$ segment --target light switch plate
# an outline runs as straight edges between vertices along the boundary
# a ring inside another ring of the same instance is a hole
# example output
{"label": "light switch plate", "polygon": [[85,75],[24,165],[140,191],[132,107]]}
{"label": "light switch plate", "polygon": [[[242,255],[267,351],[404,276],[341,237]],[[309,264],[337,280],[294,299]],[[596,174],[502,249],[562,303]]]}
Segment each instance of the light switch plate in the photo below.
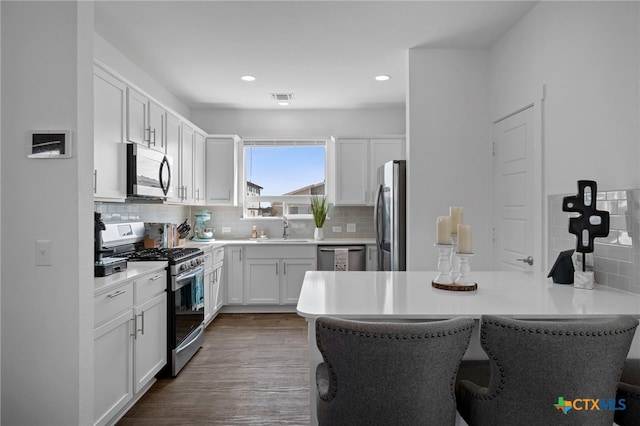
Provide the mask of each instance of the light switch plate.
{"label": "light switch plate", "polygon": [[356,232],[356,224],[354,223],[349,223],[348,222],[346,231],[349,232]]}
{"label": "light switch plate", "polygon": [[229,227],[222,227],[222,231],[223,235],[225,233],[229,233],[231,232],[231,228]]}
{"label": "light switch plate", "polygon": [[340,226],[333,226],[332,228],[332,232],[337,233],[341,233],[342,231],[342,227]]}
{"label": "light switch plate", "polygon": [[52,245],[50,240],[36,240],[35,245],[35,262],[36,266],[51,266],[51,255]]}

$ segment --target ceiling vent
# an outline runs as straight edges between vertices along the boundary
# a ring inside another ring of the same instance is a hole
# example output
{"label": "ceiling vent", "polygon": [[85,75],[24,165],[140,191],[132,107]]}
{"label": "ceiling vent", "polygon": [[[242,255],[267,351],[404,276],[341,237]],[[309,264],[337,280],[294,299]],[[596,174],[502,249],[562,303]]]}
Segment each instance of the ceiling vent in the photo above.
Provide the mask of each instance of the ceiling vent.
{"label": "ceiling vent", "polygon": [[271,93],[271,98],[277,102],[290,102],[292,101],[294,96],[293,93]]}

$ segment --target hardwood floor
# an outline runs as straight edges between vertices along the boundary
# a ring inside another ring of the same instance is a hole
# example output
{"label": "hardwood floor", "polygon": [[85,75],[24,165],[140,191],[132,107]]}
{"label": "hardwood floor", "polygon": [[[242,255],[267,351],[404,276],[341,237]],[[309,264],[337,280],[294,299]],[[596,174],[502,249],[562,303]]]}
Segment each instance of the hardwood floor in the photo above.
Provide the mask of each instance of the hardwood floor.
{"label": "hardwood floor", "polygon": [[293,313],[289,314],[221,314],[206,328],[204,345],[177,377],[172,379],[160,379],[120,421],[119,426],[140,425],[309,425],[309,388],[307,327],[304,319]]}

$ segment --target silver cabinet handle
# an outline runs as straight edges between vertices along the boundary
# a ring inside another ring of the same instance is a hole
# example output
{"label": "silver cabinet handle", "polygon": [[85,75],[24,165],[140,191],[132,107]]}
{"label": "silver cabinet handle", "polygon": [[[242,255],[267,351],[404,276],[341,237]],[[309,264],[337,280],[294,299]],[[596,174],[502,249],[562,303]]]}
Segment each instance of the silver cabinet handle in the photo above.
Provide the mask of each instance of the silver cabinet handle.
{"label": "silver cabinet handle", "polygon": [[275,270],[276,275],[278,275],[278,263],[276,263],[275,266],[276,267]]}
{"label": "silver cabinet handle", "polygon": [[160,274],[155,276],[151,278],[150,277],[150,281],[157,281],[159,279],[163,278],[163,275]]}
{"label": "silver cabinet handle", "polygon": [[230,201],[232,200],[231,195],[231,190],[229,190],[228,193],[228,200]]}
{"label": "silver cabinet handle", "polygon": [[106,296],[111,299],[112,299],[116,297],[126,293],[127,292],[123,290],[119,290],[115,292]]}
{"label": "silver cabinet handle", "polygon": [[527,258],[520,258],[515,260],[520,261],[524,262],[522,263],[527,263],[527,264],[532,266],[534,264],[534,260],[532,256],[528,256]]}
{"label": "silver cabinet handle", "polygon": [[130,333],[130,337],[134,337],[135,340],[137,337],[137,317],[134,317],[129,320],[133,322],[133,333]]}
{"label": "silver cabinet handle", "polygon": [[[153,134],[153,145],[156,146],[156,130],[155,128],[150,130],[150,135]],[[151,137],[150,139],[150,144],[151,142]]]}
{"label": "silver cabinet handle", "polygon": [[98,170],[96,169],[94,169],[94,194],[97,193],[97,178]]}
{"label": "silver cabinet handle", "polygon": [[283,265],[283,275],[286,275],[286,262],[284,262]]}
{"label": "silver cabinet handle", "polygon": [[[141,317],[141,328],[139,329],[137,329],[137,324],[136,325],[136,332],[139,331],[141,332],[141,335],[144,335],[144,311],[141,311],[143,312],[139,315],[137,316]],[[137,319],[136,322],[137,323]],[[137,333],[136,334],[137,336]]]}

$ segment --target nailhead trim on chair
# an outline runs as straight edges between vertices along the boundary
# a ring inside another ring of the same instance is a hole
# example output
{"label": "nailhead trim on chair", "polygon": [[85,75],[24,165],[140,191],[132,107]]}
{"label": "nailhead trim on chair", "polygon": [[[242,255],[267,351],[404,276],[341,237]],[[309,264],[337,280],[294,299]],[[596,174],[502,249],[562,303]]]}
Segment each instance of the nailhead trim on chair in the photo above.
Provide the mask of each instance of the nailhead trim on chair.
{"label": "nailhead trim on chair", "polygon": [[[383,334],[366,332],[355,330],[346,329],[342,327],[329,326],[321,322],[320,327],[334,331],[338,331],[339,333],[356,335],[360,337],[370,338],[393,339],[399,340],[401,337],[403,340],[414,339],[445,337],[444,333],[440,332],[421,335],[401,335],[390,333]],[[331,377],[330,382],[330,388],[326,395],[319,395],[322,400],[327,402],[333,399],[337,393],[337,377],[333,370],[331,363],[327,359],[321,344],[320,339],[316,332],[316,340],[317,346],[321,353],[327,369]],[[462,327],[447,331],[445,335],[453,335],[473,328],[473,325]],[[456,375],[455,373],[450,382],[450,396],[455,399],[455,379]],[[470,339],[470,336],[467,342],[467,346]]]}
{"label": "nailhead trim on chair", "polygon": [[487,351],[488,356],[494,360],[499,368],[500,373],[500,382],[497,389],[492,394],[481,395],[476,393],[472,393],[472,397],[478,400],[490,400],[499,395],[506,382],[506,376],[498,357],[486,347],[486,325],[494,325],[503,328],[508,328],[517,331],[540,334],[543,333],[548,335],[587,336],[593,337],[605,335],[610,335],[626,333],[631,331],[635,331],[636,327],[632,327],[624,329],[606,330],[602,330],[597,332],[588,332],[580,331],[568,332],[544,329],[536,328],[529,328],[521,327],[517,325],[507,324],[491,320],[483,320],[481,327],[481,344]]}

